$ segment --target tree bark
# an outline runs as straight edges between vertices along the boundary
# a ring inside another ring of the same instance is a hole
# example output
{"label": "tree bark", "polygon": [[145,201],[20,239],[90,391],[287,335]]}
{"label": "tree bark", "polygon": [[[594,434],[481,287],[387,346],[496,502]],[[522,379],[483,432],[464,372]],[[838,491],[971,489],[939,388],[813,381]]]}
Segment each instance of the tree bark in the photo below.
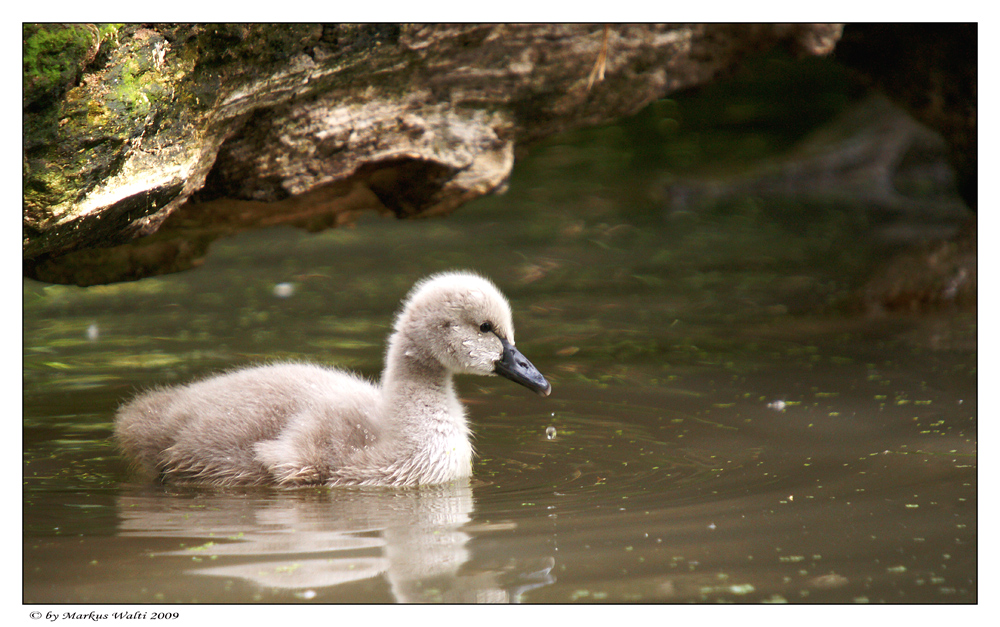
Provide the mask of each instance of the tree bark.
{"label": "tree bark", "polygon": [[[215,237],[238,230],[277,223],[320,229],[348,222],[360,211],[372,209],[405,217],[444,214],[479,196],[504,190],[518,148],[552,134],[625,116],[674,91],[705,83],[734,68],[743,57],[784,44],[799,54],[828,54],[840,36],[840,25],[384,25],[128,25],[115,30],[93,26],[25,26],[23,273],[44,281],[85,285],[135,279],[194,266]],[[56,34],[73,43],[55,47]]]}

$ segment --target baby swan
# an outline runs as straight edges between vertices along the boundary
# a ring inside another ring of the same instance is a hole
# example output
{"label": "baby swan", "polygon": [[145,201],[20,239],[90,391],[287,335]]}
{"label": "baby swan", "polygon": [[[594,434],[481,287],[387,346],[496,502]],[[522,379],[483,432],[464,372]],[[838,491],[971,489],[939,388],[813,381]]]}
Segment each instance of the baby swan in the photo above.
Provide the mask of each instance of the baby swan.
{"label": "baby swan", "polygon": [[455,393],[452,378],[455,373],[504,376],[546,397],[552,388],[541,373],[515,348],[511,310],[508,302],[492,282],[469,272],[438,273],[418,283],[407,296],[388,342],[385,367],[378,386],[352,374],[315,365],[287,363],[242,369],[180,387],[152,390],[120,408],[116,416],[116,437],[123,451],[147,473],[169,480],[225,485],[270,484],[292,486],[316,484],[404,486],[444,483],[471,475],[472,448],[464,410]]}

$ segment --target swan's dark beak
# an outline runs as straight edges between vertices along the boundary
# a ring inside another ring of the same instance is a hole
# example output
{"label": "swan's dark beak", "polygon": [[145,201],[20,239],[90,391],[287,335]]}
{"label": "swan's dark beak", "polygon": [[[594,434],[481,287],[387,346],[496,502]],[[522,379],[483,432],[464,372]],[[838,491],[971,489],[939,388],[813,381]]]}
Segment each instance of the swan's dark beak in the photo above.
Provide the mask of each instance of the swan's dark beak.
{"label": "swan's dark beak", "polygon": [[522,385],[543,396],[548,396],[551,391],[551,385],[532,363],[512,345],[498,335],[503,347],[503,353],[501,359],[495,362],[495,373]]}

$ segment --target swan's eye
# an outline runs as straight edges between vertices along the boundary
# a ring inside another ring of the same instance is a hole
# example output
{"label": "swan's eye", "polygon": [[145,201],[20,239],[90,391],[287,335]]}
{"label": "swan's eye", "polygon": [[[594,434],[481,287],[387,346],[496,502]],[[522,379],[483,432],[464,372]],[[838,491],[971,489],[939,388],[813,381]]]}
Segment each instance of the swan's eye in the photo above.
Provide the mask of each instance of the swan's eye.
{"label": "swan's eye", "polygon": [[480,328],[481,332],[485,333],[490,332],[494,329],[492,323],[488,322],[485,322],[480,325]]}

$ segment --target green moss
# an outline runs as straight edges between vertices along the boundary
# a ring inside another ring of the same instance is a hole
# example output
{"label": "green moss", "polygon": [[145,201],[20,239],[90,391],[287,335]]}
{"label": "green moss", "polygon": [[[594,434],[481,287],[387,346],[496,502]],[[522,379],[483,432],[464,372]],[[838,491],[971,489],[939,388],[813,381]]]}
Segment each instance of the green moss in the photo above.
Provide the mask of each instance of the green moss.
{"label": "green moss", "polygon": [[95,59],[103,43],[114,38],[120,25],[108,24],[90,24],[72,25],[50,24],[24,24],[22,30],[22,71],[23,103],[25,107],[36,106],[47,100],[56,98],[77,81],[84,68]]}
{"label": "green moss", "polygon": [[107,103],[109,108],[116,113],[133,116],[143,116],[150,110],[150,100],[147,92],[150,85],[155,83],[151,73],[145,68],[141,67],[135,57],[131,57],[109,74],[107,82],[112,89],[112,94]]}

